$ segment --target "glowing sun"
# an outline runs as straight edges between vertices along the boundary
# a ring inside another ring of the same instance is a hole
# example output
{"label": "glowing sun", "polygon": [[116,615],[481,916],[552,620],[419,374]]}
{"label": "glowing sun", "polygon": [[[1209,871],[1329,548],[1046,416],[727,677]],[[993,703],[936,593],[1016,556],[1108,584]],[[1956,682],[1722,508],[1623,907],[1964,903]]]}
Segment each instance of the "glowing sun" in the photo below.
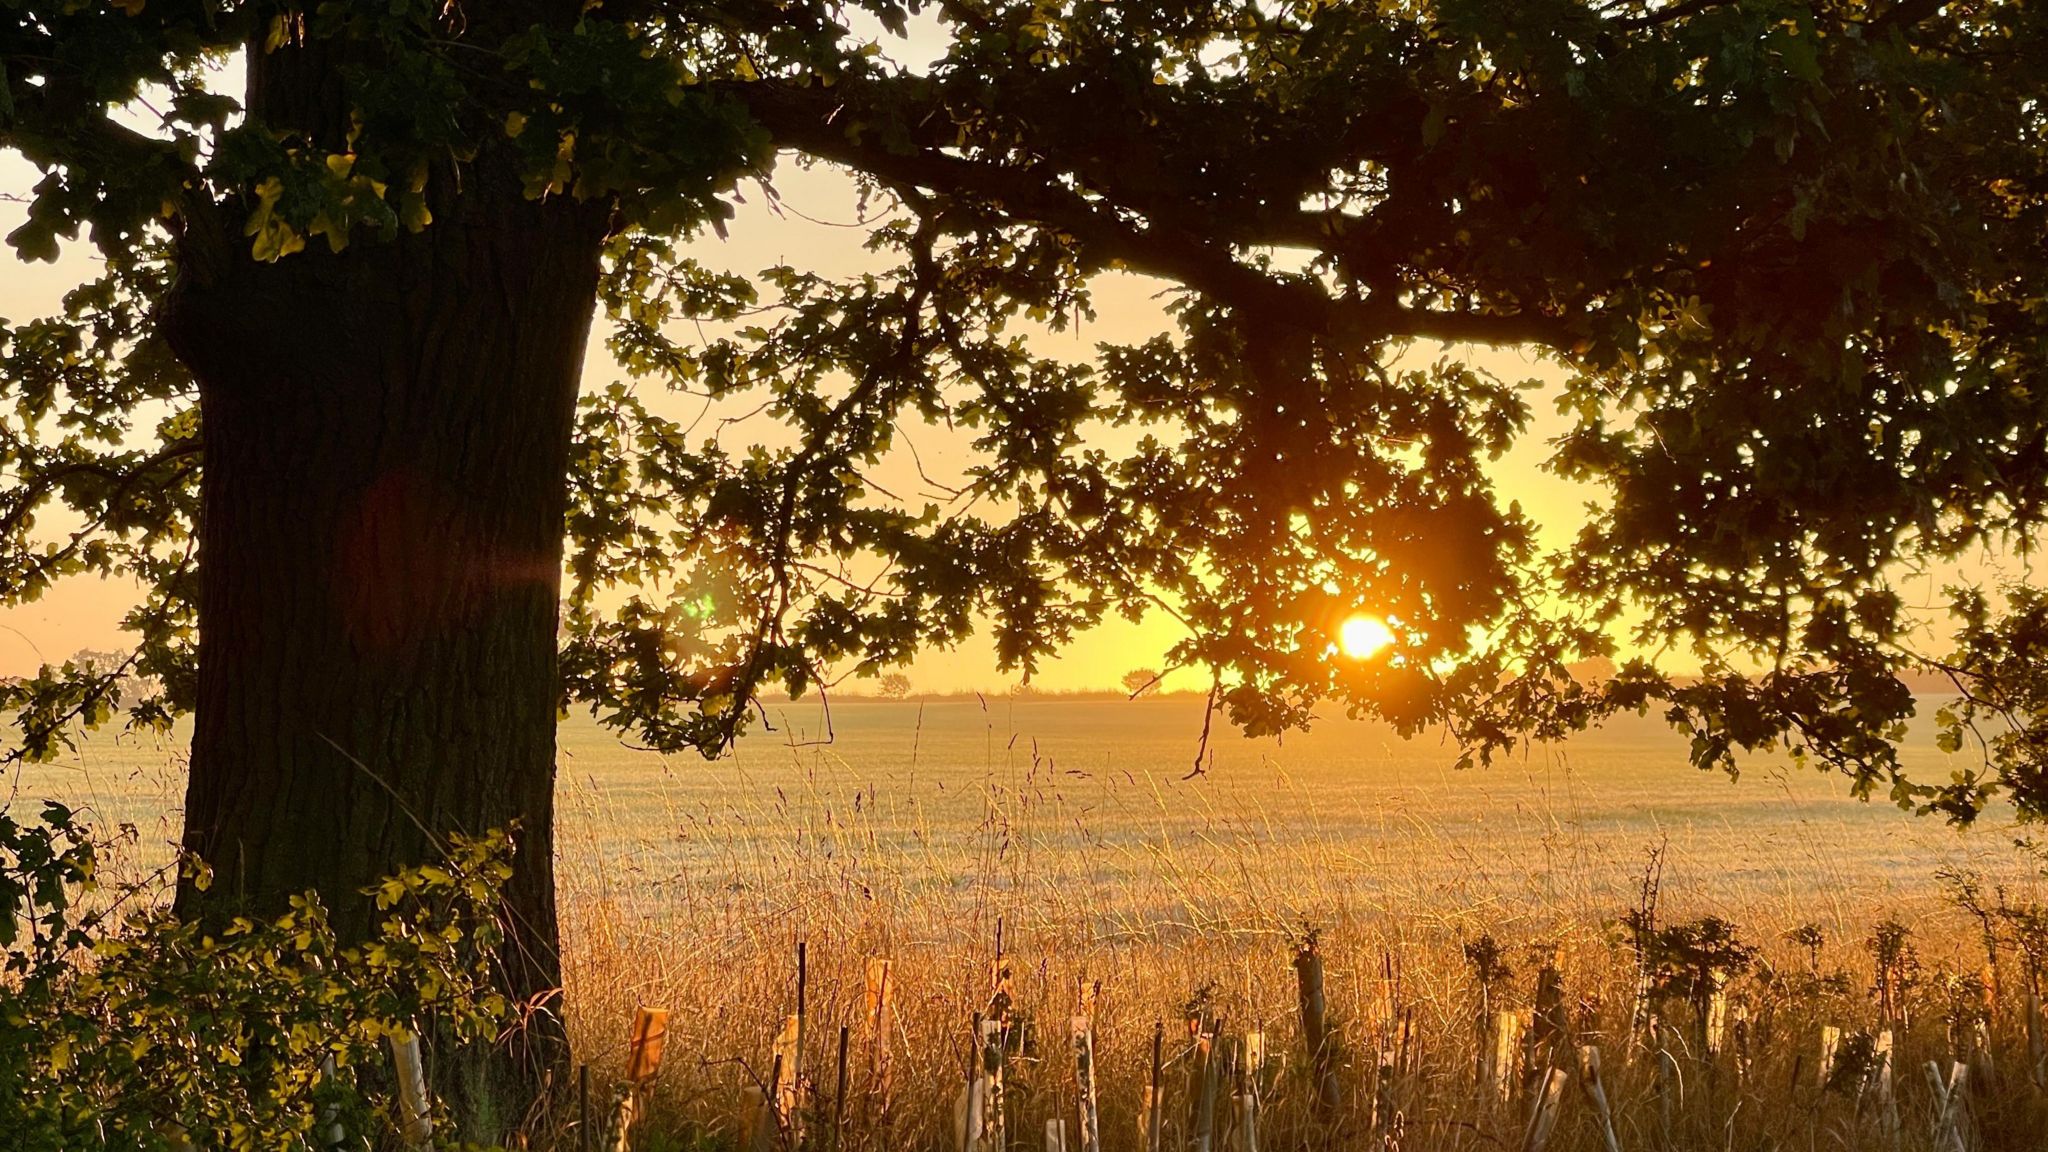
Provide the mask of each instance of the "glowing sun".
{"label": "glowing sun", "polygon": [[1338,630],[1338,646],[1346,657],[1363,660],[1373,656],[1394,642],[1396,636],[1384,621],[1374,616],[1359,614],[1345,619]]}

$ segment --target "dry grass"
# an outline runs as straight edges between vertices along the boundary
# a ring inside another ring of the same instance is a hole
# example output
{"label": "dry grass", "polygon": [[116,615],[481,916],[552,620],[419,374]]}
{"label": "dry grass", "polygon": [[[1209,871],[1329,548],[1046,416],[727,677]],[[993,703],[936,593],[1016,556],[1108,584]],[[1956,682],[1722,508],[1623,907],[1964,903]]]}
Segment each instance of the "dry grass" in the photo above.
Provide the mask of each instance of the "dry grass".
{"label": "dry grass", "polygon": [[[1761,949],[1761,962],[1727,989],[1750,1023],[1716,1060],[1700,1052],[1700,1021],[1683,1002],[1661,1004],[1670,1058],[1660,1093],[1657,1056],[1631,1031],[1636,957],[1618,920],[1635,900],[1648,844],[1618,851],[1539,811],[1498,857],[1410,818],[1397,838],[1369,841],[1319,828],[1314,794],[1211,801],[1139,780],[1079,790],[1036,761],[978,783],[979,823],[936,817],[912,799],[810,767],[714,809],[673,806],[662,818],[677,836],[643,853],[607,854],[597,833],[623,819],[594,791],[575,792],[562,854],[566,977],[573,1040],[602,1083],[620,1074],[630,1014],[641,1003],[672,1010],[665,1065],[639,1133],[643,1148],[733,1142],[742,1086],[765,1075],[772,1037],[795,1004],[795,943],[809,948],[806,1076],[813,1145],[821,1148],[834,1102],[833,1052],[840,1026],[850,1027],[854,1054],[841,1148],[958,1149],[952,1110],[965,1078],[971,1018],[987,1006],[998,925],[1013,978],[1015,1028],[1008,1120],[1017,1147],[1039,1148],[1046,1118],[1076,1116],[1067,1031],[1082,981],[1101,982],[1096,1041],[1105,1149],[1136,1149],[1155,1021],[1167,1022],[1166,1147],[1173,1149],[1188,1107],[1186,1006],[1196,1001],[1231,1033],[1261,1027],[1281,1064],[1265,1105],[1265,1148],[1373,1145],[1385,1134],[1374,1114],[1381,1046],[1407,1019],[1410,1039],[1385,1087],[1412,1149],[1522,1148],[1526,1103],[1493,1101],[1475,1083],[1480,987],[1464,947],[1485,935],[1502,944],[1513,974],[1492,993],[1503,1006],[1527,1009],[1542,958],[1555,957],[1576,1042],[1601,1046],[1622,1149],[1893,1147],[1870,1080],[1820,1068],[1820,1027],[1878,1029],[1867,937],[1875,921],[1897,919],[1912,927],[1921,970],[1894,1042],[1900,1149],[1935,1147],[1926,1063],[1970,1059],[1983,946],[1972,918],[1926,891],[1857,906],[1817,867],[1809,885],[1666,884],[1658,910],[1661,924],[1721,915]],[[1969,1139],[1991,1148],[2040,1121],[2023,1023],[2026,962],[2007,946],[1989,1024],[1998,1081],[1979,1090]],[[1292,952],[1305,927],[1318,930],[1340,1037],[1341,1110],[1327,1127],[1310,1118]],[[888,1107],[873,1095],[862,999],[866,961],[892,959],[899,996]],[[1591,1110],[1572,1089],[1551,1149],[1601,1148]],[[1816,952],[1787,935],[1814,924],[1825,939]]]}
{"label": "dry grass", "polygon": [[[636,1143],[643,1151],[731,1143],[742,1085],[765,1073],[771,1040],[795,1001],[795,943],[808,943],[810,1107],[830,1115],[837,1028],[852,1027],[854,1057],[843,1149],[955,1149],[952,1108],[965,1077],[970,1019],[987,1006],[998,921],[1011,967],[1020,1052],[1011,1065],[1010,1132],[1034,1149],[1045,1118],[1076,1114],[1065,1033],[1082,980],[1102,983],[1096,1028],[1105,1148],[1134,1150],[1155,1022],[1167,1024],[1166,1116],[1179,1125],[1187,1109],[1184,1007],[1199,994],[1230,1033],[1259,1026],[1281,1065],[1266,1102],[1265,1149],[1311,1146],[1326,1131],[1310,1123],[1291,956],[1305,926],[1319,928],[1341,1051],[1340,1145],[1373,1146],[1380,1043],[1392,1018],[1409,1019],[1413,1039],[1389,1088],[1410,1149],[1520,1149],[1524,1107],[1490,1101],[1475,1083],[1479,986],[1463,948],[1485,935],[1500,943],[1514,973],[1495,993],[1502,1005],[1528,1009],[1540,958],[1555,954],[1578,1042],[1601,1046],[1623,1150],[1660,1149],[1670,1100],[1670,1146],[1690,1149],[1893,1148],[1866,1090],[1822,1090],[1818,1035],[1824,1023],[1853,1034],[1879,1025],[1866,938],[1882,919],[1910,925],[1922,970],[1894,1044],[1901,1150],[1934,1148],[1926,1064],[1968,1057],[1984,952],[1978,922],[1940,896],[1935,869],[1960,860],[2002,881],[2012,904],[2033,900],[2037,863],[2003,848],[2001,832],[1957,842],[1925,821],[1839,804],[1838,782],[1791,777],[1737,789],[1693,777],[1649,734],[1573,745],[1569,772],[1546,766],[1445,778],[1430,747],[1359,750],[1367,734],[1338,726],[1279,755],[1242,753],[1208,780],[1180,784],[1188,719],[1169,702],[1141,710],[1063,706],[1019,720],[977,712],[942,732],[899,724],[905,705],[842,715],[837,747],[778,751],[760,743],[716,768],[623,757],[596,732],[566,728],[559,866],[571,1035],[601,1086],[622,1072],[630,1014],[642,1003],[672,1010],[666,1061]],[[1647,848],[1672,837],[1659,918],[1666,924],[1718,915],[1763,951],[1761,965],[1728,988],[1750,1015],[1749,1066],[1701,1057],[1691,1009],[1669,1005],[1669,1090],[1658,1095],[1655,1057],[1630,1033],[1635,957],[1616,921],[1634,902]],[[182,775],[171,752],[99,743],[17,782],[27,795],[66,796],[141,825],[143,847],[171,838]],[[1976,1097],[1978,1148],[2001,1148],[2040,1128],[2024,1022],[2028,964],[2008,940],[1989,1022],[1997,1084]],[[867,960],[892,959],[899,993],[888,1109],[872,1096],[861,1000]],[[1573,1087],[1551,1149],[1599,1149],[1601,1138]],[[1059,764],[1016,732],[1055,731]],[[1785,937],[1806,924],[1826,937],[1817,954]]]}

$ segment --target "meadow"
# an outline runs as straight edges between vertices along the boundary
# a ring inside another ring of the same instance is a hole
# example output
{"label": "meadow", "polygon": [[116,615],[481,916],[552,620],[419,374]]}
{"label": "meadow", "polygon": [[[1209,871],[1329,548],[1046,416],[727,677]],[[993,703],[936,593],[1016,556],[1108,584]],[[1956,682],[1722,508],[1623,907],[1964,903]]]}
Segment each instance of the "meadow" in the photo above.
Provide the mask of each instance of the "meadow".
{"label": "meadow", "polygon": [[[1248,741],[1223,730],[1194,776],[1200,701],[996,699],[839,703],[827,714],[790,705],[721,763],[634,751],[580,717],[561,731],[559,869],[571,1034],[601,1089],[625,1074],[629,1021],[643,1004],[669,1010],[666,1055],[634,1133],[637,1148],[795,1141],[852,1148],[954,1148],[976,1013],[1001,1019],[1008,1142],[1040,1148],[1045,1120],[1079,1116],[1068,1031],[1088,988],[1103,1148],[1139,1149],[1158,1035],[1161,1147],[1198,1146],[1205,1049],[1219,1065],[1210,1148],[1242,1147],[1232,1084],[1259,1085],[1264,1146],[1527,1147],[1551,1066],[1575,1075],[1579,1045],[1602,1049],[1614,1138],[1620,1147],[1904,1147],[1995,1146],[2038,1118],[2038,1037],[2029,1033],[2036,862],[2001,812],[1966,833],[1847,796],[1843,780],[1764,761],[1735,781],[1685,769],[1679,739],[1656,720],[1636,719],[1487,768],[1457,772],[1446,745],[1335,718],[1284,741]],[[141,829],[135,869],[173,833],[178,753],[98,735],[60,763],[22,770],[20,794],[62,796]],[[803,1057],[780,1130],[744,1116],[748,1086],[774,1081],[772,1045],[798,1003],[797,945],[805,950]],[[1295,959],[1313,937],[1332,1035],[1321,1056],[1335,1095],[1318,1103]],[[1606,1128],[1575,1086],[1556,1103],[1549,1148],[1606,1148]],[[1943,1125],[1927,1066],[1988,1064]],[[872,960],[889,961],[894,1017],[880,1040],[867,990]],[[1947,775],[1946,757],[1918,732],[1907,764],[1924,775]],[[1887,1029],[1895,1046],[1881,1095],[1869,1052]],[[1871,991],[1901,947],[1912,956],[1884,1002]],[[1870,942],[1885,923],[1909,933],[1888,959]],[[1261,1033],[1269,1059],[1255,1070],[1242,1057],[1247,1032]],[[834,1046],[843,1025],[850,1045],[843,1091]],[[1696,934],[1708,922],[1728,926],[1726,949]]]}

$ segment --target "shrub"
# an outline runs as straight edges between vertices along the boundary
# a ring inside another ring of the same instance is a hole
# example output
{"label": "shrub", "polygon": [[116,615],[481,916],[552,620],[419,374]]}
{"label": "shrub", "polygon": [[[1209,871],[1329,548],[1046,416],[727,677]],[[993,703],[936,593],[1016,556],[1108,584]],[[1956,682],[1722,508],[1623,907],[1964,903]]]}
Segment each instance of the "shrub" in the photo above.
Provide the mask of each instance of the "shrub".
{"label": "shrub", "polygon": [[[461,1043],[487,1040],[508,1017],[508,1004],[491,989],[489,962],[501,936],[494,916],[497,888],[509,874],[510,840],[504,833],[454,840],[444,861],[399,873],[371,890],[383,918],[372,940],[342,945],[316,895],[296,896],[281,916],[206,925],[182,922],[164,907],[128,910],[152,895],[140,885],[111,893],[100,888],[98,867],[106,845],[71,810],[53,802],[29,823],[0,810],[0,1081],[0,1129],[21,1152],[87,1147],[273,1149],[320,1146],[334,1124],[373,1143],[397,1128],[398,1109],[379,1041],[432,1029]],[[204,886],[206,873],[188,864],[187,880]]]}

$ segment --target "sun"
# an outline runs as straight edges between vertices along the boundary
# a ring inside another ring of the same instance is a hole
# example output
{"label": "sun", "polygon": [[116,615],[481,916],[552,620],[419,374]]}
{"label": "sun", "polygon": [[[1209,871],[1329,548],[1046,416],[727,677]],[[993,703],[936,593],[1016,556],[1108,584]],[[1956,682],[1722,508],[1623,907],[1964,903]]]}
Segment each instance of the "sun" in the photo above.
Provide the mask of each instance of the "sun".
{"label": "sun", "polygon": [[1385,621],[1372,615],[1358,614],[1345,619],[1339,628],[1338,645],[1344,655],[1353,659],[1362,660],[1370,658],[1394,642],[1396,637]]}

